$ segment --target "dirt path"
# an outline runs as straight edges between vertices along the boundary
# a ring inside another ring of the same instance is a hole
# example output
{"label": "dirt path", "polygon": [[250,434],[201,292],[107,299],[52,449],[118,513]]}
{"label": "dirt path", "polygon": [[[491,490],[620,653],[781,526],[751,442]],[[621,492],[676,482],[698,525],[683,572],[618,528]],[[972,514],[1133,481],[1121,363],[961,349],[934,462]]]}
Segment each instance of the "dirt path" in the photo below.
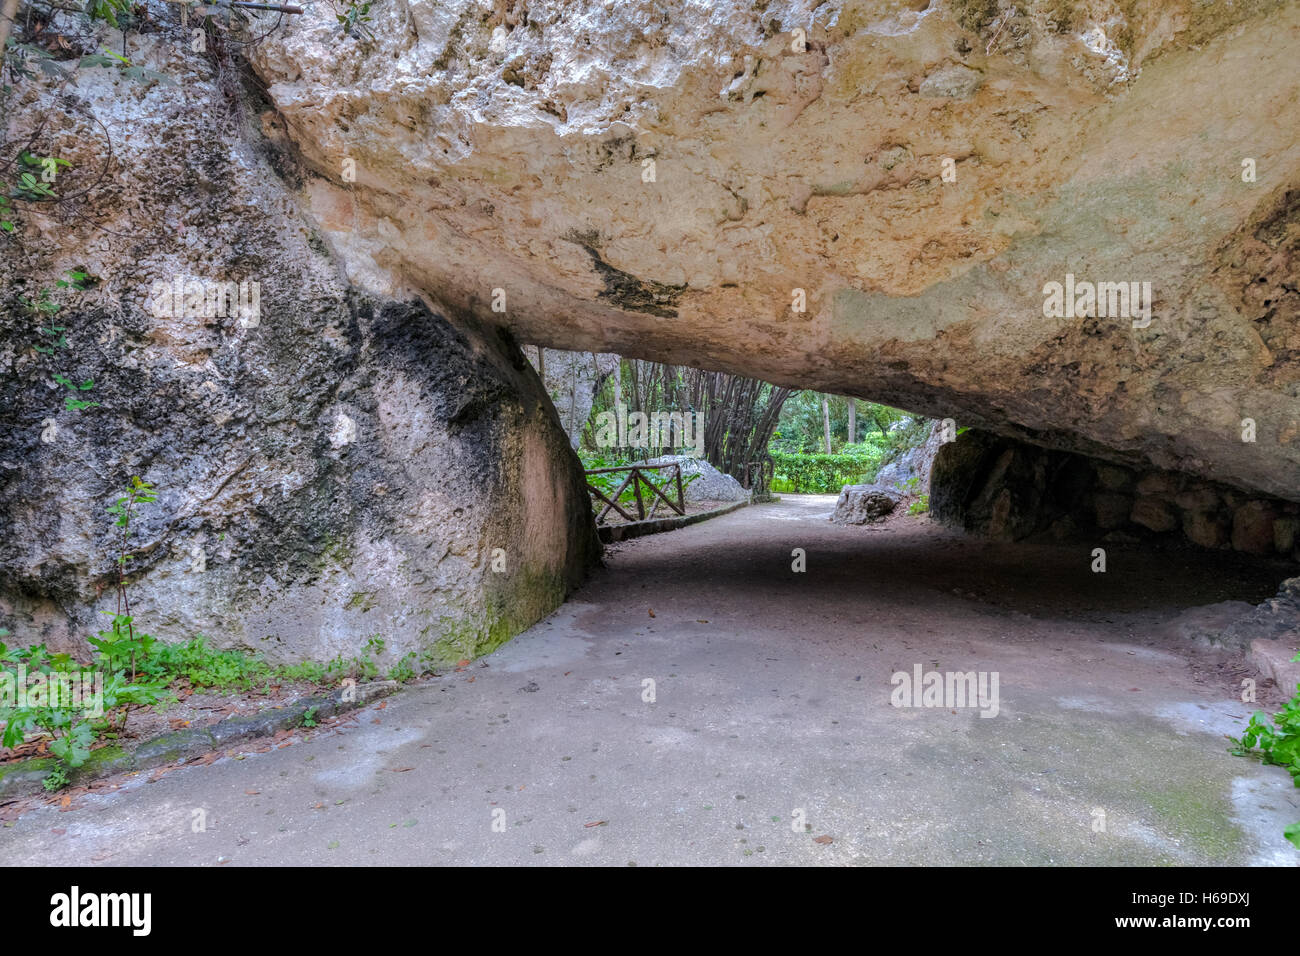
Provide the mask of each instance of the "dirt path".
{"label": "dirt path", "polygon": [[[0,833],[0,858],[9,863],[458,864],[857,864],[1300,864],[1280,830],[1300,816],[1300,794],[1283,771],[1229,756],[1222,734],[1236,731],[1248,711],[1236,699],[1237,671],[1193,655],[1171,622],[1188,608],[1231,600],[1258,601],[1275,590],[1283,570],[1217,554],[1108,552],[1108,573],[1091,573],[1091,546],[999,545],[947,533],[922,520],[900,517],[881,530],[829,525],[833,497],[789,497],[678,531],[615,545],[604,568],[561,610],[480,663],[371,708],[346,732],[324,732],[292,747],[131,780],[118,791],[28,813]],[[977,708],[891,707],[891,674],[924,670],[998,673],[997,716],[982,718]],[[806,551],[806,572],[791,571],[794,548]],[[206,832],[192,832],[197,809],[206,815]]]}

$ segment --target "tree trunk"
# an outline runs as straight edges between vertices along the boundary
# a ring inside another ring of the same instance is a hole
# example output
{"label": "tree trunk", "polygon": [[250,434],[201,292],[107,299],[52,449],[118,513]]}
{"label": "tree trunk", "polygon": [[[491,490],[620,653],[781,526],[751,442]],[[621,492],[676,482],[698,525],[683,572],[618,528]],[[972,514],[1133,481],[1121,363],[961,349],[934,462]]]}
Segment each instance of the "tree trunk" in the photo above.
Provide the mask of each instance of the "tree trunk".
{"label": "tree trunk", "polygon": [[831,431],[828,398],[824,393],[822,396],[822,405],[824,428],[825,452],[828,456],[832,453],[831,448]]}
{"label": "tree trunk", "polygon": [[4,0],[3,5],[0,9],[0,63],[3,63],[6,42],[9,37],[12,23],[16,20],[18,5],[18,0]]}
{"label": "tree trunk", "polygon": [[849,444],[856,444],[856,398],[848,397],[848,424],[847,431]]}

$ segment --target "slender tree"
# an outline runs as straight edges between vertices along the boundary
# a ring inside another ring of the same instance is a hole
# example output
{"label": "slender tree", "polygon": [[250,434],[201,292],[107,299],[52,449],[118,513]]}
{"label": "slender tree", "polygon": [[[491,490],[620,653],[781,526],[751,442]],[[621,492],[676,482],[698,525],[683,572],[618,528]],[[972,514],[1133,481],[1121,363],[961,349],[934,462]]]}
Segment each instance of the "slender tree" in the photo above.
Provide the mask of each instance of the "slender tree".
{"label": "slender tree", "polygon": [[823,414],[825,453],[828,455],[832,454],[831,435],[829,404],[828,396],[824,394],[821,397],[822,410]]}

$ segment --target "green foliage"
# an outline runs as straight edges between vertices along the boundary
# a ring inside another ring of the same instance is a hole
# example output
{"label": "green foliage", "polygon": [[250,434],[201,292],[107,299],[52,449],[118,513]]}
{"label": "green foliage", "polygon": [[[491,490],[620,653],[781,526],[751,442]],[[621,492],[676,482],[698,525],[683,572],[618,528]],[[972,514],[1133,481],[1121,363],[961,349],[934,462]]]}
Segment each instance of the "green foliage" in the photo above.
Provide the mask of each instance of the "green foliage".
{"label": "green foliage", "polygon": [[369,41],[375,39],[369,27],[371,22],[370,9],[372,5],[369,1],[362,3],[353,0],[347,6],[343,14],[335,14],[343,35],[350,36]]}
{"label": "green foliage", "polygon": [[81,58],[78,64],[78,68],[91,67],[116,67],[124,78],[143,83],[156,82],[166,85],[176,85],[176,81],[167,75],[133,64],[131,60],[104,47],[100,54],[92,54]]}
{"label": "green foliage", "polygon": [[[601,474],[587,474],[586,481],[612,500],[615,491],[626,477],[626,473],[613,472]],[[623,466],[633,464],[629,460],[621,458],[609,458],[596,454],[580,452],[580,460],[585,471]],[[617,499],[620,504],[635,501],[629,486]]]}
{"label": "green foliage", "polygon": [[87,15],[94,19],[102,19],[115,28],[120,28],[118,16],[131,13],[133,5],[133,0],[88,0],[85,9]]}
{"label": "green foliage", "polygon": [[[59,158],[38,156],[25,150],[19,154],[16,165],[17,180],[12,187],[4,181],[0,181],[0,231],[11,234],[16,229],[14,201],[29,203],[43,202],[59,198],[47,182],[53,180],[59,168],[71,166],[70,161]],[[50,55],[41,51],[46,58]]]}
{"label": "green foliage", "polygon": [[10,748],[20,744],[29,732],[38,731],[50,738],[49,752],[62,763],[47,779],[46,787],[55,789],[67,784],[68,770],[78,768],[88,759],[95,740],[113,728],[115,711],[117,729],[123,728],[129,707],[162,704],[170,699],[160,683],[130,681],[122,670],[111,670],[113,657],[97,654],[94,668],[84,668],[66,654],[49,654],[44,644],[24,648],[10,648],[0,645],[0,666],[24,665],[29,675],[43,674],[48,687],[61,675],[83,680],[83,688],[93,685],[94,675],[109,672],[103,680],[103,716],[89,717],[92,701],[83,699],[80,707],[72,706],[73,701],[60,699],[58,703],[69,706],[52,706],[56,702],[47,694],[44,703],[0,709],[0,717],[5,723],[4,733],[0,737],[0,746]]}
{"label": "green foliage", "polygon": [[772,488],[775,492],[812,493],[838,493],[844,485],[869,482],[878,470],[880,462],[864,455],[791,454],[771,452],[775,470]]}
{"label": "green foliage", "polygon": [[922,494],[914,501],[909,505],[907,513],[912,516],[923,514],[928,512],[929,504],[929,498],[928,494]]}
{"label": "green foliage", "polygon": [[67,785],[69,781],[68,769],[64,766],[57,766],[46,776],[42,782],[44,789],[51,792],[61,789]]}
{"label": "green foliage", "polygon": [[302,717],[301,726],[308,728],[313,728],[317,726],[318,722],[316,718],[319,708],[314,706],[305,711]]}
{"label": "green foliage", "polygon": [[[124,538],[129,532],[132,510],[139,504],[155,502],[154,486],[137,476],[132,476],[124,494],[111,505],[106,508],[107,512],[115,518],[114,525],[123,529]],[[124,563],[121,558],[118,563]]]}
{"label": "green foliage", "polygon": [[[39,355],[53,356],[57,349],[67,349],[66,326],[53,324],[53,318],[64,307],[53,298],[52,290],[43,287],[35,298],[19,297],[19,303],[32,319],[37,322],[38,340],[31,346]],[[95,388],[93,379],[87,379],[79,384],[64,374],[55,372],[52,376],[54,382],[78,394]],[[89,278],[85,272],[71,271],[65,273],[69,278],[56,281],[57,288],[83,290],[87,287]],[[71,411],[77,411],[100,406],[98,402],[69,396],[65,398],[64,409]]]}
{"label": "green foliage", "polygon": [[[1300,788],[1300,683],[1294,695],[1271,720],[1260,710],[1252,715],[1242,738],[1233,740],[1234,745],[1230,752],[1236,755],[1257,758],[1264,764],[1282,766],[1290,773],[1296,786]],[[1284,837],[1300,849],[1300,821],[1284,828]],[[1300,653],[1292,660],[1300,663]]]}
{"label": "green foliage", "polygon": [[[88,379],[79,385],[61,374],[55,374],[53,377],[55,382],[75,392],[89,390],[94,388],[93,379]],[[80,410],[91,407],[96,407],[101,404],[93,401],[76,399],[68,396],[65,400],[65,408],[69,410]]]}
{"label": "green foliage", "polygon": [[61,736],[52,741],[49,747],[50,752],[66,766],[71,768],[80,767],[89,757],[95,734],[88,720],[77,721]]}
{"label": "green foliage", "polygon": [[389,679],[398,681],[402,683],[415,679],[418,675],[415,664],[417,657],[415,652],[409,652],[398,660],[388,674]]}
{"label": "green foliage", "polygon": [[140,665],[141,673],[170,682],[185,681],[195,688],[230,689],[247,690],[257,685],[268,683],[276,673],[260,656],[237,650],[219,650],[211,648],[203,635],[198,635],[187,642],[172,644],[156,643]]}
{"label": "green foliage", "polygon": [[97,638],[89,638],[88,642],[99,651],[102,659],[108,670],[115,671],[131,667],[138,657],[142,660],[149,656],[155,644],[154,638],[142,633],[137,635],[134,631],[132,619],[126,614],[112,614],[112,622],[108,631],[100,631]]}
{"label": "green foliage", "polygon": [[[822,399],[827,399],[831,429],[832,453],[882,455],[899,446],[906,436],[894,436],[896,429],[907,426],[915,417],[904,411],[866,401],[808,391],[799,391],[790,396],[783,406],[778,426],[769,445],[769,451],[789,453],[825,453]],[[857,411],[854,436],[848,436],[848,413],[851,400]]]}

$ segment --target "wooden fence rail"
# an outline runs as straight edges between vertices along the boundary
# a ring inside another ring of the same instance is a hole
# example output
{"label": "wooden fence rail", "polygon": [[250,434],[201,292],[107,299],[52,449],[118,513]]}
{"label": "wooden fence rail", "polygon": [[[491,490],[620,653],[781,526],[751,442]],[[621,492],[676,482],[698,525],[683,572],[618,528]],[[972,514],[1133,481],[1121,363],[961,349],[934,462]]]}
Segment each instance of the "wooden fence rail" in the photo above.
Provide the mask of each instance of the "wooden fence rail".
{"label": "wooden fence rail", "polygon": [[[646,519],[646,509],[641,487],[643,485],[679,515],[685,515],[685,510],[680,463],[671,463],[659,465],[631,465],[593,469],[586,471],[587,476],[607,473],[630,472],[610,497],[588,481],[587,489],[593,497],[606,503],[596,516],[596,523],[602,525],[611,508],[628,521],[638,521]],[[619,500],[630,482],[636,503],[636,516],[631,515],[620,506]],[[656,486],[643,472],[670,469],[670,474],[661,486]],[[675,501],[663,492],[671,482],[675,485]],[[655,503],[655,496],[649,500]]]}

